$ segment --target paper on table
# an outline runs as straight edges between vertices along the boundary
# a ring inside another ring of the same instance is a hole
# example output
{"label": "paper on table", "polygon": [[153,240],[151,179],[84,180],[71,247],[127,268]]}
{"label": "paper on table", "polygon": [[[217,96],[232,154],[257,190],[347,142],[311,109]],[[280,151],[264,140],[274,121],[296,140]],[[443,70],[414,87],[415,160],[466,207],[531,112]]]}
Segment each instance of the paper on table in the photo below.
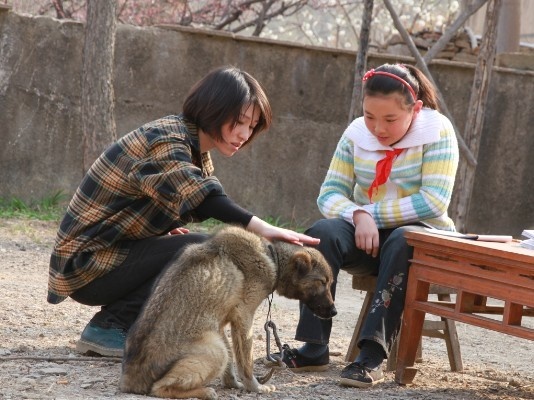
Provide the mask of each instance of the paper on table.
{"label": "paper on table", "polygon": [[529,238],[521,241],[520,244],[522,247],[530,249],[534,249],[534,230],[523,230],[522,235],[523,236]]}
{"label": "paper on table", "polygon": [[498,242],[511,242],[513,239],[513,237],[508,235],[487,235],[469,234],[465,234],[457,232],[441,230],[433,228],[425,228],[428,232],[436,234],[441,235],[459,238],[473,240],[481,241]]}

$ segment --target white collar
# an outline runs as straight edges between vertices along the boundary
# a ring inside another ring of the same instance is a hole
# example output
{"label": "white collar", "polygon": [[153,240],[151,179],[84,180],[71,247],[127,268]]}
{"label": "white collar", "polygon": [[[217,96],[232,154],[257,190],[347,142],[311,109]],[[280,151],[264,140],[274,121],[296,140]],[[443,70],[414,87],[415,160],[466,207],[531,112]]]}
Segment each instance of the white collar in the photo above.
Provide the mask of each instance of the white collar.
{"label": "white collar", "polygon": [[393,148],[408,148],[436,142],[440,140],[440,132],[443,126],[440,113],[435,110],[427,108],[423,108],[418,114],[406,135],[398,142],[392,146],[388,146],[381,144],[373,134],[366,127],[363,116],[353,121],[345,131],[344,135],[351,139],[358,147],[368,151],[389,150]]}

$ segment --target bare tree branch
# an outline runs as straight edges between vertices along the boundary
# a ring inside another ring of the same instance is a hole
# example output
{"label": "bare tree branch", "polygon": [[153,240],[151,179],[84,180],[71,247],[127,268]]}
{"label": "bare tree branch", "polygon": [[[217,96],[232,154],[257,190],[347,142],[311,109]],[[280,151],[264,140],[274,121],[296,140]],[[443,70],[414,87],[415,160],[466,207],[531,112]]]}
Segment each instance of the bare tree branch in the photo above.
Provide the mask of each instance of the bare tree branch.
{"label": "bare tree branch", "polygon": [[56,11],[57,18],[60,19],[65,19],[70,17],[65,11],[64,9],[62,0],[52,0],[52,2],[53,6]]}
{"label": "bare tree branch", "polygon": [[266,2],[262,3],[262,9],[260,13],[259,12],[258,17],[256,20],[256,27],[252,34],[252,36],[259,36],[265,26],[265,20],[266,14],[270,7],[274,4],[276,0],[271,0]]}
{"label": "bare tree branch", "polygon": [[[306,5],[308,1],[306,0],[300,0],[295,2],[290,2],[287,4],[284,2],[281,3],[281,7],[275,11],[272,12],[265,15],[264,20],[270,20],[280,15],[289,16],[295,13]],[[244,23],[237,27],[230,30],[234,33],[239,32],[249,27],[256,25],[257,21],[257,18],[250,21]]]}
{"label": "bare tree branch", "polygon": [[[458,17],[441,37],[429,50],[425,55],[423,59],[428,64],[448,43],[461,26],[465,23],[466,20],[483,6],[488,0],[476,0],[476,3],[470,3],[464,11]],[[420,66],[418,62],[417,64],[418,68]]]}
{"label": "bare tree branch", "polygon": [[403,26],[397,14],[390,1],[391,0],[383,0],[386,7],[389,11],[394,22],[395,27],[399,32],[421,69],[436,88],[438,100],[443,113],[449,118],[454,128],[461,152],[468,162],[472,167],[476,166],[477,162],[475,158],[460,134],[458,129],[450,112],[437,85],[434,80],[427,66],[411,37]]}

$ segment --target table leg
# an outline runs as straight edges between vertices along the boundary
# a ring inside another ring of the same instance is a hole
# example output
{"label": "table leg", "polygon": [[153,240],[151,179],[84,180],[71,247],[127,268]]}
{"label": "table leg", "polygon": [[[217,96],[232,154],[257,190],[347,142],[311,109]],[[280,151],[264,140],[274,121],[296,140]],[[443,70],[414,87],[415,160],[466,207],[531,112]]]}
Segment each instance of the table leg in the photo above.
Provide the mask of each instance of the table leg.
{"label": "table leg", "polygon": [[417,368],[414,367],[418,346],[421,336],[425,313],[421,311],[405,308],[403,320],[403,326],[399,339],[397,359],[397,365],[395,377],[395,381],[400,384],[411,384],[417,372]]}
{"label": "table leg", "polygon": [[416,268],[413,264],[409,274],[406,299],[402,321],[402,328],[400,331],[400,335],[398,344],[397,365],[395,377],[395,381],[400,384],[411,384],[417,372],[417,368],[414,367],[418,345],[421,338],[422,330],[425,316],[425,312],[417,310],[413,307],[416,300],[422,300],[424,301],[428,299],[429,284],[427,282],[417,281],[416,274]]}

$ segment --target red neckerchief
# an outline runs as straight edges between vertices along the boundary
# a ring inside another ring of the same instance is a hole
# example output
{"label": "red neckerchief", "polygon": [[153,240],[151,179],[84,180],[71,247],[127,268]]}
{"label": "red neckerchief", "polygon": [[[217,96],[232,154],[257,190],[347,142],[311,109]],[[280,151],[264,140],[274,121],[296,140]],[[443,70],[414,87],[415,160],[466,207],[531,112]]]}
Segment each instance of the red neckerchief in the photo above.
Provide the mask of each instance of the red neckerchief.
{"label": "red neckerchief", "polygon": [[379,186],[385,183],[388,179],[392,168],[393,160],[396,156],[400,154],[404,149],[395,149],[393,150],[386,150],[386,156],[382,159],[377,162],[376,167],[376,175],[374,180],[368,190],[368,196],[371,203],[372,203],[371,199],[373,195],[377,193]]}

